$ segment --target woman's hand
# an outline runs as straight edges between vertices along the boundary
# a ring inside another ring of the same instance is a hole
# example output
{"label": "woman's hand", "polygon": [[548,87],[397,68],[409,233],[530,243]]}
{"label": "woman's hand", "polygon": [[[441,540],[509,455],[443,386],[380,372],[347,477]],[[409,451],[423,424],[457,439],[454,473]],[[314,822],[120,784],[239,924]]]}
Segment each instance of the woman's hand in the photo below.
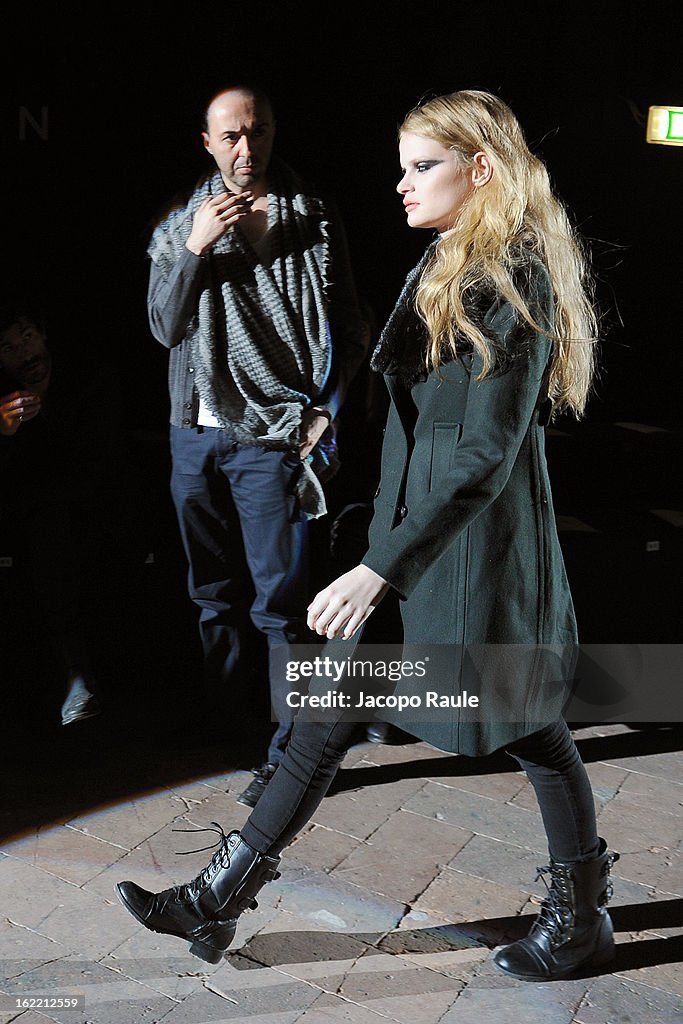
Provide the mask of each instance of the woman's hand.
{"label": "woman's hand", "polygon": [[341,634],[342,639],[350,639],[385,595],[389,588],[389,584],[369,567],[359,563],[355,568],[341,576],[327,587],[319,592],[308,607],[308,626],[320,635],[333,639]]}
{"label": "woman's hand", "polygon": [[12,436],[16,433],[23,422],[34,418],[40,412],[41,400],[39,396],[26,391],[16,391],[0,398],[0,434],[6,436]]}

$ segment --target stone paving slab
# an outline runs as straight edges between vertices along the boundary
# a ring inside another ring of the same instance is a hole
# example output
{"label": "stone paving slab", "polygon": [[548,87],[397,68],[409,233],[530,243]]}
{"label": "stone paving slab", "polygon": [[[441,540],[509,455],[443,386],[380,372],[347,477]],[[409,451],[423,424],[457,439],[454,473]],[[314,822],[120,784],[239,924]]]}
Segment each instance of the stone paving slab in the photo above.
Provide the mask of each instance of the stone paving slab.
{"label": "stone paving slab", "polygon": [[[207,795],[199,807],[194,809],[192,815],[187,815],[188,821],[191,817],[194,827],[207,828],[212,821],[218,823],[226,833],[234,829],[240,829],[250,814],[250,808],[237,802],[235,798],[236,793],[241,792],[244,787],[241,783],[234,791],[224,792],[205,787]],[[199,832],[195,835],[176,833],[177,848],[194,849],[213,846],[220,837],[216,834],[208,831],[203,833]],[[246,786],[252,778],[251,774],[243,781]],[[210,857],[211,850],[207,851]]]}
{"label": "stone paving slab", "polygon": [[200,961],[196,961],[197,967],[193,966],[195,960],[186,953],[189,944],[167,937],[163,949],[159,946],[141,944],[137,951],[135,946],[118,950],[100,961],[103,966],[113,973],[143,985],[152,992],[175,1001],[181,1001],[190,994],[204,988],[216,967],[208,964],[200,966]]}
{"label": "stone paving slab", "polygon": [[359,849],[358,840],[330,827],[315,824],[308,827],[295,838],[288,848],[286,855],[287,860],[320,871],[330,873],[347,859],[353,853]]}
{"label": "stone paving slab", "polygon": [[[387,1017],[370,1008],[331,995],[327,993],[322,993],[313,1005],[297,1020],[297,1024],[380,1024],[387,1021]],[[266,1024],[271,1024],[270,1019]]]}
{"label": "stone paving slab", "polygon": [[475,835],[447,865],[451,868],[466,874],[495,882],[504,881],[505,885],[518,888],[526,892],[539,894],[543,892],[542,882],[535,880],[538,867],[548,863],[548,852],[539,852],[487,836]]}
{"label": "stone paving slab", "polygon": [[489,948],[479,947],[471,947],[463,949],[455,949],[439,952],[422,952],[418,954],[409,952],[398,952],[393,955],[443,976],[468,983],[479,968],[480,964],[490,958],[491,954]]}
{"label": "stone paving slab", "polygon": [[22,1024],[45,1024],[46,1020],[53,1019],[48,1017],[42,1012],[39,1013],[32,1010],[26,1010],[21,1012],[20,1016],[17,1016],[17,1010],[5,1013],[0,1011],[0,1024],[11,1024],[11,1022],[20,1020]]}
{"label": "stone paving slab", "polygon": [[296,974],[294,964],[306,964],[305,972],[298,976],[304,981],[320,970],[317,965],[332,962],[351,962],[363,955],[370,946],[382,938],[382,932],[347,932],[334,929],[322,921],[312,920],[287,911],[278,911],[259,931],[240,945],[238,936],[233,948],[228,955],[227,962],[234,965],[238,970],[260,970],[266,966]]}
{"label": "stone paving slab", "polygon": [[188,880],[196,875],[207,863],[211,853],[201,853],[178,857],[178,849],[194,849],[184,838],[181,843],[172,829],[177,826],[183,827],[186,823],[176,820],[142,843],[135,849],[107,865],[84,886],[85,890],[106,900],[119,901],[115,891],[116,883],[123,880],[131,880],[151,891],[158,891]]}
{"label": "stone paving slab", "polygon": [[8,916],[4,916],[0,921],[0,979],[16,976],[50,959],[67,955],[72,948],[29,926],[14,921]]}
{"label": "stone paving slab", "polygon": [[[683,939],[679,938],[668,942],[675,942],[677,949],[671,951],[671,955],[676,957],[678,962],[666,963],[659,963],[650,967],[642,967],[632,970],[618,970],[614,972],[626,982],[632,982],[668,992],[672,996],[678,996],[681,1001],[681,1020],[683,1020],[683,972],[681,968],[681,958],[683,958]],[[645,942],[656,944],[656,952],[652,950],[652,955],[663,958],[667,957],[666,940],[649,939]]]}
{"label": "stone paving slab", "polygon": [[214,977],[210,986],[191,994],[164,1016],[164,1024],[217,1024],[224,1021],[263,1021],[269,1024],[295,1024],[304,1010],[314,1002],[320,994],[318,989],[278,974],[270,984],[244,989],[224,989]]}
{"label": "stone paving slab", "polygon": [[94,958],[104,955],[136,930],[136,922],[128,914],[122,915],[119,907],[96,896],[92,896],[76,886],[22,862],[10,860],[12,864],[11,884],[3,883],[3,917],[19,926],[37,931],[38,935],[53,939],[71,950],[85,953]]}
{"label": "stone paving slab", "polygon": [[683,812],[683,781],[670,781],[633,771],[628,771],[619,788],[620,793],[628,797],[636,803],[641,802],[648,807],[658,807],[665,813],[673,813],[679,815]]}
{"label": "stone paving slab", "polygon": [[330,927],[338,931],[355,931],[383,933],[395,927],[406,911],[405,903],[371,892],[365,887],[345,882],[323,873],[303,869],[284,876],[278,884],[279,907],[299,916]]}
{"label": "stone paving slab", "polygon": [[457,930],[478,942],[490,946],[500,944],[506,939],[506,929],[498,921],[520,913],[528,901],[528,896],[504,885],[467,875],[461,872],[447,868],[440,872],[431,884],[413,905],[413,910],[425,910],[433,915],[441,916],[450,923],[457,926]]}
{"label": "stone paving slab", "polygon": [[[388,784],[375,786],[358,792],[336,793],[323,800],[311,819],[314,823],[323,825],[334,829],[360,840],[366,839],[381,826],[390,814],[402,807],[406,807],[412,798],[425,787],[425,780],[420,778],[404,780]],[[358,769],[352,769],[351,775]]]}
{"label": "stone paving slab", "polygon": [[417,814],[445,821],[476,834],[492,837],[524,847],[541,850],[547,845],[539,811],[533,812],[471,793],[427,782],[418,794],[407,800],[403,805],[404,809],[413,811]]}
{"label": "stone paving slab", "polygon": [[350,1000],[404,1024],[436,1024],[453,1003],[464,987],[464,981],[440,975],[429,969],[386,954],[377,954],[373,951],[359,958],[332,990]]}
{"label": "stone paving slab", "polygon": [[310,984],[323,990],[329,998],[325,1000],[318,1000],[302,1019],[307,1020],[313,1019],[313,1011],[325,1011],[325,1020],[332,1013],[332,1019],[348,1019],[343,1015],[346,1011],[354,1013],[348,1020],[364,1020],[369,1013],[409,1024],[435,1024],[463,987],[465,981],[437,973],[424,966],[393,955],[381,954],[375,949],[368,949],[354,958],[343,960],[289,963],[276,969],[292,976],[304,979]]}
{"label": "stone paving slab", "polygon": [[611,802],[600,810],[598,817],[598,824],[600,832],[609,837],[609,845],[622,853],[648,849],[652,846],[665,846],[675,849],[680,839],[681,815],[645,804],[639,799],[635,800],[620,791]]}
{"label": "stone paving slab", "polygon": [[110,842],[127,850],[132,850],[149,837],[175,820],[191,813],[202,804],[207,794],[207,788],[198,783],[191,783],[172,788],[166,787],[133,800],[112,806],[102,807],[95,812],[77,815],[68,820],[69,826],[91,836]]}
{"label": "stone paving slab", "polygon": [[359,844],[333,872],[334,878],[364,886],[372,891],[412,904],[429,885],[442,864],[446,863],[472,838],[470,833],[456,826],[398,809],[371,836],[364,844]]}
{"label": "stone paving slab", "polygon": [[663,892],[681,896],[683,892],[683,856],[655,843],[647,849],[633,853],[622,853],[618,865],[620,875],[631,880],[653,886]]}
{"label": "stone paving slab", "polygon": [[[381,951],[405,957],[414,958],[421,962],[421,958],[434,956],[439,957],[444,973],[458,978],[463,964],[487,958],[490,952],[480,940],[468,934],[467,930],[450,921],[444,916],[412,908],[410,913],[406,914],[396,929],[382,937],[376,945]],[[446,969],[450,960],[452,965]]]}
{"label": "stone paving slab", "polygon": [[683,1000],[678,996],[636,981],[613,976],[606,976],[593,981],[584,1000],[577,1010],[575,1020],[577,1024],[602,1024],[613,1021],[626,1024],[632,1021],[654,1024],[679,1024],[683,1017]]}
{"label": "stone paving slab", "polygon": [[85,997],[85,1010],[50,1010],[50,1019],[68,1024],[87,1021],[96,1024],[118,1024],[130,1020],[152,1021],[163,1018],[175,1005],[173,1001],[156,993],[133,979],[122,977],[90,960],[68,957],[43,964],[4,984],[4,989],[12,995],[80,995]]}
{"label": "stone paving slab", "polygon": [[606,761],[613,766],[627,768],[630,772],[642,774],[645,778],[651,778],[654,784],[657,780],[679,783],[683,776],[683,753],[682,752],[660,753],[656,757],[646,756],[639,756],[611,759]]}
{"label": "stone paving slab", "polygon": [[584,980],[562,980],[551,984],[520,982],[501,973],[490,959],[481,964],[450,1010],[442,1018],[440,1024],[481,1024],[490,1022],[499,1024],[574,1024],[574,1014],[585,994],[589,984]]}
{"label": "stone paving slab", "polygon": [[440,1024],[481,1024],[488,1021],[498,1024],[535,1024],[539,1022],[555,1024],[577,1024],[574,999],[566,1000],[553,990],[543,992],[529,991],[515,992],[514,996],[504,995],[496,988],[474,989],[469,985],[455,1003],[441,1018]]}
{"label": "stone paving slab", "polygon": [[[442,776],[428,775],[428,781],[453,789],[477,794],[483,797],[503,802],[515,803],[524,791],[529,790],[534,801],[533,790],[523,773],[512,770],[501,774],[464,774],[456,776]],[[537,810],[537,805],[532,804],[532,809]],[[511,768],[515,764],[510,760]]]}
{"label": "stone paving slab", "polygon": [[[600,756],[587,762],[602,832],[622,855],[613,872],[617,955],[613,965],[592,976],[533,986],[502,975],[491,962],[495,944],[524,932],[544,888],[534,880],[536,866],[548,862],[535,796],[524,776],[500,761],[459,759],[420,744],[389,746],[361,743],[350,749],[341,774],[342,788],[326,798],[314,820],[283,856],[283,879],[261,891],[258,908],[240,918],[232,952],[216,966],[190,957],[186,941],[143,930],[115,898],[113,883],[127,877],[155,890],[192,878],[208,861],[213,850],[178,857],[177,852],[214,844],[211,832],[184,835],[171,829],[205,827],[213,819],[227,828],[240,827],[250,812],[234,800],[251,778],[250,772],[229,768],[189,774],[203,759],[195,753],[180,764],[176,782],[155,777],[154,764],[142,763],[138,791],[124,801],[101,801],[78,813],[53,811],[45,823],[6,843],[0,856],[0,986],[85,986],[88,996],[87,1011],[50,1016],[21,1013],[22,1024],[62,1019],[68,1024],[182,1024],[223,1021],[254,1024],[471,1024],[651,1024],[683,1024],[683,897],[681,893],[683,754],[670,750],[622,757]],[[657,740],[617,724],[589,726],[574,733],[590,754],[652,748]]]}
{"label": "stone paving slab", "polygon": [[78,886],[83,885],[101,873],[102,864],[125,855],[126,849],[60,824],[52,829],[42,830],[31,836],[8,845],[6,849],[14,858]]}

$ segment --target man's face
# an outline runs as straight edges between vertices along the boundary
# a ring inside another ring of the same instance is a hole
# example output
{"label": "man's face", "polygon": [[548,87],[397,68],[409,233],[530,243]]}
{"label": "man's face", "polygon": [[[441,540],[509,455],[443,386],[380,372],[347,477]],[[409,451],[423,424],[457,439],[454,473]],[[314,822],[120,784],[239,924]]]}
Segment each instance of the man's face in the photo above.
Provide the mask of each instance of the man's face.
{"label": "man's face", "polygon": [[273,145],[275,127],[272,112],[267,101],[253,97],[247,94],[232,90],[218,95],[210,105],[207,116],[208,131],[202,133],[205,147],[214,158],[226,185],[231,191],[240,192],[252,188],[265,179]]}
{"label": "man's face", "polygon": [[15,381],[20,387],[31,390],[46,384],[49,376],[51,361],[46,345],[46,334],[26,317],[20,317],[17,321],[0,333],[0,370]]}

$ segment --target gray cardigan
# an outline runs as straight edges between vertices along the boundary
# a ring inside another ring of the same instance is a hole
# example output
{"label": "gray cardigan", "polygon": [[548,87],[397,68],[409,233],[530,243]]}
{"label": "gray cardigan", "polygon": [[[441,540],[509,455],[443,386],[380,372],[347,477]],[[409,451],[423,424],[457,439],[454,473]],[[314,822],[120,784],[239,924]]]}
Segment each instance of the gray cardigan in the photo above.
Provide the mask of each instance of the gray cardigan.
{"label": "gray cardigan", "polygon": [[[189,346],[185,342],[187,326],[194,314],[200,291],[210,270],[211,254],[201,258],[187,249],[166,277],[155,263],[151,262],[147,304],[151,333],[160,343],[170,350],[168,376],[170,403],[170,422],[176,426],[188,429],[197,425],[199,401],[193,378],[194,368],[191,362]],[[330,223],[331,255],[331,285],[329,291],[329,327],[332,339],[332,360],[327,382],[322,394],[314,397],[314,404],[329,411],[331,418],[335,417],[344,399],[348,387],[365,355],[366,345],[344,230],[334,210]]]}

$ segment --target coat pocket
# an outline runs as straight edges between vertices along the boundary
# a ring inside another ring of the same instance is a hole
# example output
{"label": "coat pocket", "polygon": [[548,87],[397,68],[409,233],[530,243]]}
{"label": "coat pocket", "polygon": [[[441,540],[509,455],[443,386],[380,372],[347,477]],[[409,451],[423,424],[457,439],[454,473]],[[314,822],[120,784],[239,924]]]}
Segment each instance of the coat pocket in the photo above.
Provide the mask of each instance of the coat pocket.
{"label": "coat pocket", "polygon": [[462,432],[462,424],[450,422],[435,422],[433,426],[432,448],[430,469],[429,490],[431,491],[438,483],[454,466],[456,449]]}

